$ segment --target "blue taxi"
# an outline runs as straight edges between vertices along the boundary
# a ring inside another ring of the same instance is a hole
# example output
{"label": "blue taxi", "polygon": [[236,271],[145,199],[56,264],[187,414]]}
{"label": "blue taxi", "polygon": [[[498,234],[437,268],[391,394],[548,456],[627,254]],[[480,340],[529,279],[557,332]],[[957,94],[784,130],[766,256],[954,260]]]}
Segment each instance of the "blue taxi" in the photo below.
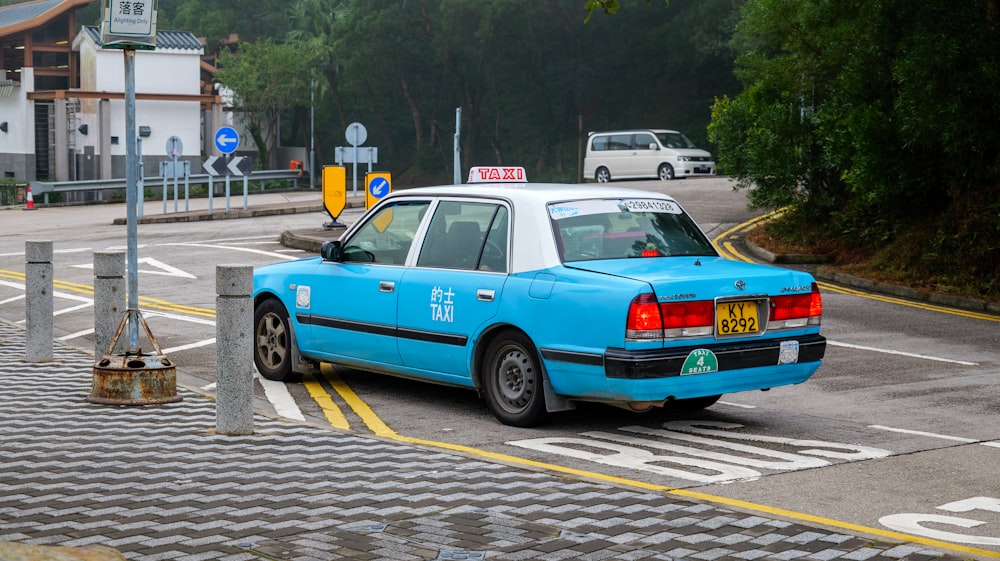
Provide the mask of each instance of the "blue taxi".
{"label": "blue taxi", "polygon": [[635,189],[525,183],[523,168],[472,168],[469,184],[409,189],[386,196],[334,242],[327,242],[317,257],[259,267],[254,272],[254,362],[260,373],[270,380],[290,381],[315,370],[320,362],[476,389],[500,422],[516,426],[536,426],[551,412],[572,409],[578,401],[602,402],[640,412],[662,406],[696,408],[711,406],[723,394],[804,382],[819,368],[827,344],[820,332],[822,299],[814,279],[805,272],[724,259],[679,203],[667,195]]}

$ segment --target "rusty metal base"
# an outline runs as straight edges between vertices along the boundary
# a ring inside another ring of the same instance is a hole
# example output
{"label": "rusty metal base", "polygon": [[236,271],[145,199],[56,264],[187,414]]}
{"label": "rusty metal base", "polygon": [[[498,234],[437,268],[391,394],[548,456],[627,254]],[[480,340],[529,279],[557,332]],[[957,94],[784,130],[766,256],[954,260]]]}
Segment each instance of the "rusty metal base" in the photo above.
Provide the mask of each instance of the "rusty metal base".
{"label": "rusty metal base", "polygon": [[172,403],[181,401],[182,397],[176,395],[176,369],[170,360],[164,355],[143,355],[140,350],[138,353],[127,353],[119,355],[105,355],[94,367],[91,393],[85,400],[95,404],[117,405],[142,405]]}

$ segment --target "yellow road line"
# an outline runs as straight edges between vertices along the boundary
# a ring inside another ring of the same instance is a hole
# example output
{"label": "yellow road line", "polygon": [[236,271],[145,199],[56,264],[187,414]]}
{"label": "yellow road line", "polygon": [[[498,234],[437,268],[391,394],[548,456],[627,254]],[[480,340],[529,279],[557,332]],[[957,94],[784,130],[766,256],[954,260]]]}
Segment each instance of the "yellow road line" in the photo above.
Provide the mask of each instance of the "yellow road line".
{"label": "yellow road line", "polygon": [[322,411],[325,417],[332,427],[345,430],[349,430],[350,426],[345,416],[338,406],[334,403],[330,396],[323,387],[320,382],[311,376],[306,376],[303,380],[303,384],[310,396],[315,401]]}
{"label": "yellow road line", "polygon": [[330,363],[321,363],[321,371],[334,389],[355,413],[361,418],[363,423],[375,434],[382,437],[399,438],[396,432],[389,427],[378,416],[348,385],[341,380]]}

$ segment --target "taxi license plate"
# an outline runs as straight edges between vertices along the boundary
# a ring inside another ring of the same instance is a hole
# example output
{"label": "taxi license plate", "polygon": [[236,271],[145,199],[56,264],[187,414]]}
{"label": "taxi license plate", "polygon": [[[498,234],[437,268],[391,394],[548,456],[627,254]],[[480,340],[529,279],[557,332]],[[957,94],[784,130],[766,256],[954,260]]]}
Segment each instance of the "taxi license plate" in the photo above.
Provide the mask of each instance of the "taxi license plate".
{"label": "taxi license plate", "polygon": [[730,301],[717,303],[716,310],[716,329],[718,335],[734,335],[760,332],[757,302],[752,301]]}

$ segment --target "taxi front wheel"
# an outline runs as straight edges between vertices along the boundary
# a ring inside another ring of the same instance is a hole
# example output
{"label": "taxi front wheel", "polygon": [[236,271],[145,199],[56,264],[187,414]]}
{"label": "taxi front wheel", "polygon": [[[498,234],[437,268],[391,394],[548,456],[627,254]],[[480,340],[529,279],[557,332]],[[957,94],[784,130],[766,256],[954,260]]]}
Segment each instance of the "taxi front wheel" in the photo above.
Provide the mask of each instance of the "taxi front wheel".
{"label": "taxi front wheel", "polygon": [[486,351],[484,364],[483,383],[488,407],[497,419],[510,426],[529,427],[539,424],[546,414],[540,365],[533,345],[525,335],[516,331],[505,331],[492,341]]}
{"label": "taxi front wheel", "polygon": [[281,382],[293,381],[293,376],[291,368],[291,342],[290,331],[287,321],[287,312],[281,303],[273,299],[267,299],[254,309],[254,362],[261,375],[266,379]]}

